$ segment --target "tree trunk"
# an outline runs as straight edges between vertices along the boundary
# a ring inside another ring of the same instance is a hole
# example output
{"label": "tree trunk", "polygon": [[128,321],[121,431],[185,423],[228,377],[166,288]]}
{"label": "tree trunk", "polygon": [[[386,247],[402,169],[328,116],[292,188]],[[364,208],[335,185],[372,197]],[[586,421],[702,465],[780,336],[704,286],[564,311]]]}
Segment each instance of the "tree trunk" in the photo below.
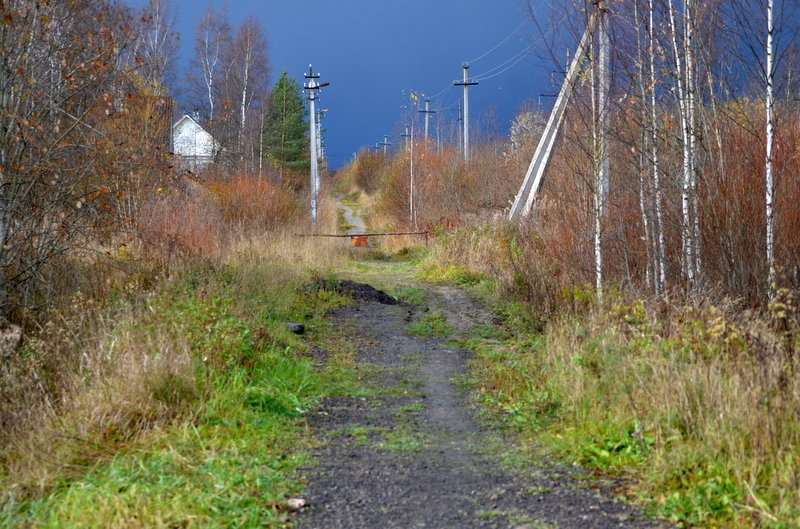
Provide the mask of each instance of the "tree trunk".
{"label": "tree trunk", "polygon": [[656,45],[654,23],[654,11],[653,0],[648,0],[649,22],[649,44],[648,48],[650,81],[650,109],[652,144],[652,165],[655,208],[655,227],[657,243],[656,259],[658,264],[658,291],[663,292],[666,286],[666,258],[663,211],[662,206],[662,194],[659,167],[658,141],[659,131],[657,116],[656,97],[655,58],[655,49]]}
{"label": "tree trunk", "polygon": [[776,275],[774,246],[775,236],[775,213],[774,209],[775,197],[775,190],[773,172],[773,153],[774,131],[773,114],[774,96],[773,92],[774,72],[774,47],[773,36],[774,32],[773,17],[773,0],[767,0],[767,32],[766,55],[766,164],[765,172],[766,196],[766,257],[768,268],[768,286],[767,290],[770,300],[774,296],[776,285]]}
{"label": "tree trunk", "polygon": [[693,289],[696,285],[694,250],[695,249],[693,224],[691,216],[692,166],[693,146],[690,137],[690,118],[687,93],[684,81],[685,71],[677,39],[677,30],[673,0],[668,0],[671,36],[676,72],[677,95],[681,125],[682,144],[683,148],[681,205],[682,221],[681,227],[682,235],[682,268],[689,287]]}

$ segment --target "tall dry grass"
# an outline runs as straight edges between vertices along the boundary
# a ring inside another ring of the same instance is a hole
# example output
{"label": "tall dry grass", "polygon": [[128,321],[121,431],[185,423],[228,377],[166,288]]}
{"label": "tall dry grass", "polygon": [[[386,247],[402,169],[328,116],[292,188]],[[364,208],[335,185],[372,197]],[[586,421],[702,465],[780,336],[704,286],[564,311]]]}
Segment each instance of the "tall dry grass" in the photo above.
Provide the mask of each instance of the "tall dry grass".
{"label": "tall dry grass", "polygon": [[363,151],[351,164],[338,172],[336,178],[341,189],[358,190],[374,199],[375,207],[371,214],[376,229],[418,229],[451,228],[497,216],[508,204],[508,197],[513,195],[519,173],[523,171],[519,157],[511,156],[509,146],[497,139],[489,143],[475,145],[471,164],[465,165],[459,150],[449,145],[439,152],[433,143],[415,145],[413,157],[414,173],[414,217],[410,216],[411,171],[412,153],[407,147],[392,157]]}
{"label": "tall dry grass", "polygon": [[[0,361],[0,479],[3,491],[0,506],[37,496],[59,482],[72,479],[148,433],[178,421],[190,421],[203,407],[212,389],[205,365],[227,366],[228,340],[202,342],[214,333],[196,325],[215,329],[222,323],[230,324],[232,336],[239,332],[237,315],[215,301],[230,295],[225,273],[236,277],[236,310],[252,317],[268,309],[255,301],[254,293],[275,292],[274,303],[287,303],[291,289],[313,275],[323,275],[346,254],[346,248],[337,241],[296,237],[299,232],[335,230],[336,216],[334,204],[324,199],[316,228],[305,219],[307,206],[296,196],[258,179],[240,176],[228,180],[173,190],[154,197],[140,213],[138,238],[129,235],[72,261],[73,278],[64,281],[56,311],[47,320],[30,317],[22,347]],[[256,345],[285,331],[264,328],[253,335]]]}
{"label": "tall dry grass", "polygon": [[597,468],[621,470],[642,479],[647,491],[643,496],[662,513],[687,527],[793,527],[800,523],[800,417],[800,386],[797,375],[800,364],[800,305],[794,291],[783,288],[769,305],[755,310],[720,293],[686,302],[641,299],[621,290],[608,292],[604,303],[599,305],[591,287],[553,257],[552,251],[530,226],[504,223],[467,227],[438,237],[423,271],[433,277],[476,274],[491,281],[498,305],[514,338],[502,346],[491,340],[474,363],[482,396],[538,441],[549,436],[550,444],[574,461]]}
{"label": "tall dry grass", "polygon": [[800,522],[800,460],[796,457],[800,446],[800,384],[797,377],[797,328],[781,331],[787,306],[796,313],[794,301],[764,313],[747,313],[734,304],[703,304],[698,307],[668,307],[623,300],[607,309],[593,310],[583,318],[566,315],[555,318],[545,331],[546,346],[528,350],[517,358],[515,369],[529,374],[538,384],[533,391],[512,378],[493,377],[490,390],[546,410],[557,410],[551,432],[560,435],[572,457],[591,466],[623,468],[633,467],[652,489],[649,496],[662,513],[688,526],[730,527],[749,526],[791,527]]}

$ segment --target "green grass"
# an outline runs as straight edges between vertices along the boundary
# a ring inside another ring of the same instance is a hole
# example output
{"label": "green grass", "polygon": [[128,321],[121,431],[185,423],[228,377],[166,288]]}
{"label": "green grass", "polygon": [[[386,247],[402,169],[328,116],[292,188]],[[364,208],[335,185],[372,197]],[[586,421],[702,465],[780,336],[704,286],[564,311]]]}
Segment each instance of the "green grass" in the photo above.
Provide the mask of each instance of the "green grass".
{"label": "green grass", "polygon": [[[149,298],[138,319],[119,322],[117,334],[134,335],[146,345],[149,337],[169,337],[188,344],[194,367],[179,375],[154,376],[144,382],[156,407],[172,409],[171,419],[152,423],[150,429],[121,438],[116,435],[97,438],[96,443],[113,443],[95,450],[108,455],[82,461],[82,471],[72,470],[47,486],[45,495],[3,495],[0,505],[0,528],[285,527],[289,522],[285,500],[302,492],[295,472],[309,462],[308,451],[311,441],[303,415],[328,393],[312,360],[307,356],[305,339],[287,332],[285,321],[300,321],[324,331],[322,312],[345,301],[337,295],[323,291],[307,294],[297,288],[304,278],[266,264],[240,263],[234,265],[197,267]],[[131,388],[120,387],[116,390],[123,393]]]}
{"label": "green grass", "polygon": [[[471,385],[492,421],[502,425],[564,460],[605,473],[636,477],[626,495],[639,499],[652,515],[664,517],[682,527],[736,528],[755,527],[785,528],[798,526],[797,502],[784,493],[791,475],[796,476],[796,458],[771,459],[754,472],[748,460],[735,455],[750,452],[759,432],[745,427],[753,413],[764,414],[762,421],[777,421],[770,416],[768,396],[748,414],[737,414],[733,411],[750,407],[749,395],[726,389],[746,384],[749,375],[714,348],[721,344],[713,338],[696,339],[708,325],[701,316],[686,319],[668,340],[656,333],[656,323],[633,309],[616,307],[592,321],[576,318],[553,324],[542,334],[516,329],[514,337],[482,329],[466,345],[477,352],[471,369]],[[787,416],[771,435],[791,437],[796,430],[796,420]],[[749,489],[743,475],[760,484]]]}
{"label": "green grass", "polygon": [[387,430],[382,428],[358,425],[353,425],[334,432],[332,433],[353,438],[361,445],[365,445],[369,443],[371,437],[381,434]]}
{"label": "green grass", "polygon": [[470,269],[464,266],[456,265],[441,266],[430,261],[427,261],[420,267],[419,272],[423,278],[430,281],[439,282],[445,282],[463,286],[474,287],[483,282],[490,282],[489,278],[484,274]]}
{"label": "green grass", "polygon": [[422,305],[428,297],[425,290],[418,287],[406,286],[398,289],[391,293],[396,297],[396,298],[404,302],[414,305]]}
{"label": "green grass", "polygon": [[438,311],[434,311],[428,313],[421,318],[416,322],[409,323],[409,328],[411,333],[418,336],[439,336],[446,337],[452,335],[454,331],[451,326],[447,323],[447,318],[444,312]]}
{"label": "green grass", "polygon": [[416,453],[421,451],[430,445],[430,441],[429,436],[421,432],[413,431],[406,427],[402,427],[397,431],[390,432],[385,435],[385,439],[377,444],[377,448],[394,452],[409,452]]}
{"label": "green grass", "polygon": [[[152,433],[129,452],[115,457],[110,463],[97,466],[82,479],[63,486],[47,497],[18,507],[14,513],[4,516],[3,526],[18,527],[284,527],[287,518],[282,506],[286,499],[300,493],[301,487],[293,475],[300,465],[307,464],[308,439],[296,412],[285,407],[264,409],[260,402],[248,398],[249,390],[262,387],[249,385],[240,377],[219,394],[223,399],[209,403],[208,413],[194,424],[183,424]],[[283,374],[304,377],[311,376],[309,367],[286,357],[281,367],[250,379],[249,384],[270,384],[272,380],[284,385]],[[311,401],[297,394],[292,394],[285,397],[311,406]]]}

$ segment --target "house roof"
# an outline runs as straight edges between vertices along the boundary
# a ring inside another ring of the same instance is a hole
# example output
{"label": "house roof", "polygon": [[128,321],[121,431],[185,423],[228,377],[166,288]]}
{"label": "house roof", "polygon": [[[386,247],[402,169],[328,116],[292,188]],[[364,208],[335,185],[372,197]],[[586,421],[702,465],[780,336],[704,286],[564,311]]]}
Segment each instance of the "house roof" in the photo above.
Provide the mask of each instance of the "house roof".
{"label": "house roof", "polygon": [[188,120],[203,131],[208,132],[195,120],[190,116],[187,114],[185,114],[175,122],[173,126],[173,129],[177,127],[182,123],[187,120]]}

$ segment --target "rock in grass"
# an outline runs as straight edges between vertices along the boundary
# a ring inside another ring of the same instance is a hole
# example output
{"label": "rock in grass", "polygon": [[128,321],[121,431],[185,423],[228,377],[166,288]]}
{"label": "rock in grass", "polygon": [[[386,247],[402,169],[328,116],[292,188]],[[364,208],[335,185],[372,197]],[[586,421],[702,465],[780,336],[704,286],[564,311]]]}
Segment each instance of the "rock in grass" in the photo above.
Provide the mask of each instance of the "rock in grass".
{"label": "rock in grass", "polygon": [[292,322],[288,322],[287,326],[290,331],[295,334],[300,335],[304,334],[305,330],[305,328],[304,324]]}
{"label": "rock in grass", "polygon": [[298,511],[302,509],[306,504],[306,500],[302,498],[291,498],[286,501],[287,508],[293,511]]}

